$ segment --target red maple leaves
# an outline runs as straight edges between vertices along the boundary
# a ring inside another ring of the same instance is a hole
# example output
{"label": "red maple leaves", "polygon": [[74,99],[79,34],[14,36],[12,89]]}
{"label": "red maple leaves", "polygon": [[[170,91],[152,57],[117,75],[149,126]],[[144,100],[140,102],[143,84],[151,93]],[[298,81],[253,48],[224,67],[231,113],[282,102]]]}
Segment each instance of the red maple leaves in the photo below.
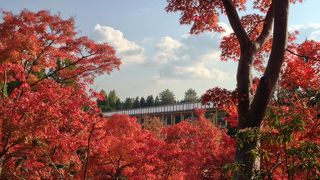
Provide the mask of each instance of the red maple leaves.
{"label": "red maple leaves", "polygon": [[[199,112],[199,121],[185,121],[167,128],[153,124],[150,130],[156,130],[155,134],[141,127],[133,117],[116,115],[110,118],[102,118],[94,100],[99,95],[87,90],[87,85],[92,82],[95,76],[102,73],[109,73],[121,65],[112,47],[107,44],[98,44],[85,37],[78,37],[74,29],[73,19],[63,20],[57,15],[52,16],[46,10],[35,13],[25,10],[18,15],[7,12],[3,14],[3,21],[0,25],[0,87],[1,91],[0,112],[1,121],[0,126],[0,177],[4,179],[25,178],[63,179],[80,178],[112,178],[153,179],[206,178],[229,177],[228,172],[236,169],[225,169],[234,161],[235,147],[235,140],[226,135],[225,131],[212,126]],[[292,42],[295,37],[291,36],[291,43],[286,55],[286,59],[277,88],[267,112],[261,131],[258,135],[248,132],[249,135],[262,137],[261,148],[252,153],[260,152],[262,168],[259,175],[266,177],[297,177],[301,178],[319,174],[318,166],[319,160],[319,100],[320,75],[319,70],[319,42],[307,41],[299,45]],[[224,12],[221,1],[199,1],[195,4],[190,1],[180,1],[177,7],[177,1],[169,1],[168,11],[183,11],[181,23],[194,23],[193,34],[206,30],[222,31],[217,19],[220,11]],[[235,92],[219,88],[212,88],[202,97],[203,103],[213,102],[218,109],[228,113],[227,119],[232,127],[237,125],[238,115],[236,104],[240,98]],[[225,38],[221,46],[226,58],[235,58],[239,56],[236,39],[231,35]],[[245,17],[242,22],[248,31],[252,31],[250,38],[255,39],[257,33],[261,31],[260,25],[255,27],[249,22],[258,22],[261,18],[255,15]],[[267,44],[256,57],[262,61],[252,64],[259,70],[263,70],[264,52],[269,51],[271,47]],[[264,12],[267,1],[255,1],[255,7]],[[233,2],[237,8],[244,9],[246,1],[238,0]],[[255,93],[259,80],[255,78],[250,89],[252,94]],[[215,10],[206,12],[206,8]]]}
{"label": "red maple leaves", "polygon": [[3,13],[3,21],[0,25],[0,75],[1,99],[0,103],[1,125],[1,141],[0,166],[2,170],[1,177],[31,177],[35,176],[42,177],[57,177],[66,176],[72,172],[74,158],[70,155],[74,153],[69,150],[70,143],[77,142],[76,139],[82,136],[81,132],[98,118],[99,111],[91,97],[86,93],[86,84],[92,81],[95,75],[103,73],[109,73],[120,65],[120,61],[115,55],[115,51],[107,44],[98,44],[85,37],[78,37],[74,29],[74,23],[72,19],[64,20],[57,15],[52,16],[46,10],[35,13],[25,10],[18,15],[7,12]]}

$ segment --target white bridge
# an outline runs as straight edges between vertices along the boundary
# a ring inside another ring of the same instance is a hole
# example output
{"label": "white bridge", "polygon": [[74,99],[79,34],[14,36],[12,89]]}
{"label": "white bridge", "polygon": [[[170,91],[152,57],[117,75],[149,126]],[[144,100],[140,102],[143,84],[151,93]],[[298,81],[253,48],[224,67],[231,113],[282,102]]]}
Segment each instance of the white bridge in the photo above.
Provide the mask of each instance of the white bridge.
{"label": "white bridge", "polygon": [[210,120],[216,125],[220,127],[224,127],[227,125],[223,119],[225,114],[216,110],[213,103],[202,105],[204,104],[198,103],[178,103],[176,104],[164,105],[139,108],[121,110],[117,111],[107,112],[103,112],[103,116],[107,117],[116,114],[125,114],[137,117],[140,123],[143,124],[145,116],[154,116],[159,117],[164,124],[168,125],[172,125],[181,122],[181,120],[189,119],[193,119],[197,118],[195,111],[197,109],[202,109],[206,110],[206,117]]}

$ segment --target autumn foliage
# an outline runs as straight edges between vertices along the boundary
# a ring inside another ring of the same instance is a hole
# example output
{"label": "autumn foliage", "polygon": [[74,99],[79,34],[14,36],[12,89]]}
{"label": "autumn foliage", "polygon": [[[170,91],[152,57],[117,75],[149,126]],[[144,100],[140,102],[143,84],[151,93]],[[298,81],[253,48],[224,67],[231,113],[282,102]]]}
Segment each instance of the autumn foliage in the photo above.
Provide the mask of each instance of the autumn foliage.
{"label": "autumn foliage", "polygon": [[[319,178],[319,140],[311,134],[318,134],[319,120],[319,42],[308,40],[300,44],[296,41],[298,32],[288,32],[288,19],[291,5],[304,0],[255,0],[251,1],[243,0],[168,0],[167,11],[180,13],[180,23],[191,25],[190,33],[197,34],[207,31],[218,32],[225,31],[219,17],[225,15],[233,32],[223,37],[220,45],[221,51],[221,61],[227,61],[232,60],[237,62],[236,89],[232,91],[216,87],[209,90],[203,96],[203,103],[212,102],[218,108],[228,114],[226,119],[233,128],[234,134],[237,140],[236,155],[236,163],[240,166],[234,176],[235,179],[273,178],[292,179],[305,179],[309,177]],[[254,11],[245,12],[248,7]]]}
{"label": "autumn foliage", "polygon": [[[1,117],[0,132],[1,139],[0,148],[0,179],[85,179],[89,178],[108,179],[130,178],[135,179],[147,178],[152,179],[182,178],[189,176],[196,177],[211,176],[219,172],[225,162],[231,162],[233,157],[231,149],[227,156],[222,156],[222,149],[233,146],[233,142],[225,133],[214,127],[203,119],[197,123],[185,122],[165,130],[161,127],[154,127],[149,130],[157,129],[158,136],[153,132],[142,128],[133,117],[116,115],[108,119],[100,117],[100,111],[95,102],[100,95],[86,88],[88,84],[92,83],[95,76],[102,73],[109,73],[120,66],[120,61],[115,55],[115,51],[107,44],[98,44],[86,37],[81,37],[75,32],[73,19],[62,20],[59,15],[51,15],[46,11],[40,11],[36,13],[25,10],[18,15],[7,12],[3,12],[3,21],[0,25],[0,84],[1,90],[0,113]],[[187,158],[191,155],[197,158]]]}
{"label": "autumn foliage", "polygon": [[59,15],[51,15],[46,10],[35,13],[25,10],[18,15],[14,15],[9,12],[3,12],[3,21],[0,25],[0,76],[1,98],[0,105],[1,125],[1,143],[0,164],[1,178],[59,177],[66,176],[60,172],[63,167],[67,173],[74,174],[74,163],[76,156],[72,156],[75,152],[68,150],[71,148],[75,149],[78,144],[72,144],[83,137],[87,127],[99,119],[99,111],[92,99],[95,93],[88,95],[86,85],[91,82],[96,74],[109,73],[120,65],[120,61],[115,55],[115,51],[107,44],[98,44],[86,37],[78,37],[74,27],[73,19],[62,20]]}
{"label": "autumn foliage", "polygon": [[[81,37],[75,31],[73,19],[64,20],[58,15],[52,15],[46,11],[32,12],[25,10],[18,15],[3,11],[3,20],[0,24],[0,86],[1,90],[0,105],[0,179],[159,179],[229,179],[235,173],[242,170],[242,165],[235,162],[236,141],[239,146],[255,139],[261,139],[261,146],[249,152],[261,159],[261,169],[253,174],[255,178],[276,179],[305,179],[309,177],[319,177],[319,159],[320,155],[319,140],[319,110],[320,64],[319,41],[306,41],[301,44],[295,43],[295,34],[291,35],[283,67],[264,119],[261,129],[241,129],[231,135],[228,130],[215,127],[204,117],[204,112],[198,111],[198,120],[187,120],[169,127],[164,126],[158,121],[150,119],[146,123],[144,128],[138,123],[136,118],[118,114],[108,118],[101,117],[95,100],[101,96],[88,88],[96,76],[103,73],[110,73],[120,65],[120,61],[115,55],[115,50],[107,44],[99,44],[85,37]],[[176,4],[181,1],[172,0],[166,10],[170,11],[193,12],[182,14],[181,23],[193,23],[192,33],[199,33],[205,30],[224,31],[217,22],[220,11],[224,12],[221,1],[217,1],[213,4],[203,1],[196,8],[186,0],[184,4]],[[229,130],[237,126],[239,117],[237,104],[240,99],[237,92],[219,88],[212,88],[202,98],[203,103],[213,102],[220,111],[227,113],[226,120],[229,124]],[[222,60],[234,59],[240,56],[236,38],[232,34],[221,42],[223,51]],[[254,41],[262,30],[261,17],[257,15],[245,16],[241,21],[250,33],[250,38]],[[254,65],[259,72],[264,70],[264,57],[271,47],[270,41],[266,43],[256,57]],[[254,6],[265,13],[271,1],[257,1]],[[254,95],[261,79],[253,78],[250,90]],[[246,1],[233,0],[237,8],[244,9]],[[213,9],[209,14],[199,10],[207,8]],[[231,43],[230,47],[226,42]]]}
{"label": "autumn foliage", "polygon": [[[320,173],[319,169],[320,157],[319,138],[320,98],[319,94],[320,80],[320,73],[319,69],[320,65],[319,56],[319,42],[312,41],[306,41],[301,44],[292,43],[286,54],[286,58],[274,95],[271,100],[261,131],[257,129],[247,129],[241,130],[237,133],[237,137],[240,143],[255,138],[261,139],[261,146],[252,153],[261,158],[261,167],[260,171],[256,172],[255,177],[274,179],[288,178],[289,179],[306,179],[309,177],[319,177]],[[228,113],[224,120],[230,122],[230,126],[236,127],[237,121],[237,105],[236,92],[216,87],[208,90],[202,97],[203,103],[213,102],[221,110]],[[259,84],[259,79],[255,78],[253,84]]]}

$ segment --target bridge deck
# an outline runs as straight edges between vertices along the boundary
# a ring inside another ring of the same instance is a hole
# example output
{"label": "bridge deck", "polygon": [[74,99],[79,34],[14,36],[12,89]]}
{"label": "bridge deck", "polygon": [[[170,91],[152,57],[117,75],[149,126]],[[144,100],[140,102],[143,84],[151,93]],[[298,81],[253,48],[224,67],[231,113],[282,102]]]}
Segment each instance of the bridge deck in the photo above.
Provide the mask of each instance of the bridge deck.
{"label": "bridge deck", "polygon": [[206,110],[210,109],[214,109],[214,107],[213,103],[203,105],[200,103],[178,103],[180,104],[164,105],[160,106],[156,106],[140,108],[131,109],[116,111],[109,112],[105,112],[104,111],[103,116],[111,116],[114,114],[119,114],[138,115],[159,114],[168,113],[182,112],[189,111],[193,111],[197,108],[198,109],[206,109]]}

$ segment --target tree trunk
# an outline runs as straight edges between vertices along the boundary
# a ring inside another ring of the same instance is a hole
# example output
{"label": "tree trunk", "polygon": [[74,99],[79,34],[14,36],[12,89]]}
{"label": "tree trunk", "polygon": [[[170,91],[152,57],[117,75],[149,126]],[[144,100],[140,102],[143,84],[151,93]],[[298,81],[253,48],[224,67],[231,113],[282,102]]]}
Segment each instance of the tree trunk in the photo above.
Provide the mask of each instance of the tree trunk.
{"label": "tree trunk", "polygon": [[[248,120],[248,114],[253,98],[252,89],[251,91],[252,83],[252,65],[254,53],[251,45],[241,50],[241,55],[239,61],[237,73],[237,82],[238,104],[238,111],[239,119],[238,128],[239,130],[250,127],[250,120]],[[242,142],[241,148],[240,145],[239,138],[238,136],[238,140],[236,152],[236,162],[244,165],[239,172],[236,172],[235,179],[250,179],[251,173],[255,167],[252,166],[255,164],[259,165],[259,162],[253,163],[254,158],[248,155],[248,151],[249,152],[257,146],[257,142],[253,142],[247,143]],[[259,168],[259,166],[256,167]]]}
{"label": "tree trunk", "polygon": [[[252,100],[250,93],[251,82],[251,70],[249,62],[253,59],[254,53],[250,54],[243,54],[243,50],[241,51],[241,55],[238,67],[237,82],[237,87],[239,104],[238,105],[239,121],[238,128],[239,130],[247,128],[251,129],[255,128],[259,131],[270,99],[277,80],[279,76],[281,67],[284,60],[284,55],[287,44],[288,31],[287,30],[288,22],[289,0],[272,0],[272,5],[274,19],[273,40],[271,54],[264,74],[261,78],[255,95]],[[254,141],[242,143],[243,147],[240,147],[240,141],[238,140],[236,152],[236,162],[243,165],[242,171],[235,174],[235,179],[251,179],[255,170],[259,170],[260,166],[260,160],[256,157],[250,155],[251,151],[259,147],[260,143],[257,138],[253,140]],[[246,51],[250,53],[250,50]]]}

